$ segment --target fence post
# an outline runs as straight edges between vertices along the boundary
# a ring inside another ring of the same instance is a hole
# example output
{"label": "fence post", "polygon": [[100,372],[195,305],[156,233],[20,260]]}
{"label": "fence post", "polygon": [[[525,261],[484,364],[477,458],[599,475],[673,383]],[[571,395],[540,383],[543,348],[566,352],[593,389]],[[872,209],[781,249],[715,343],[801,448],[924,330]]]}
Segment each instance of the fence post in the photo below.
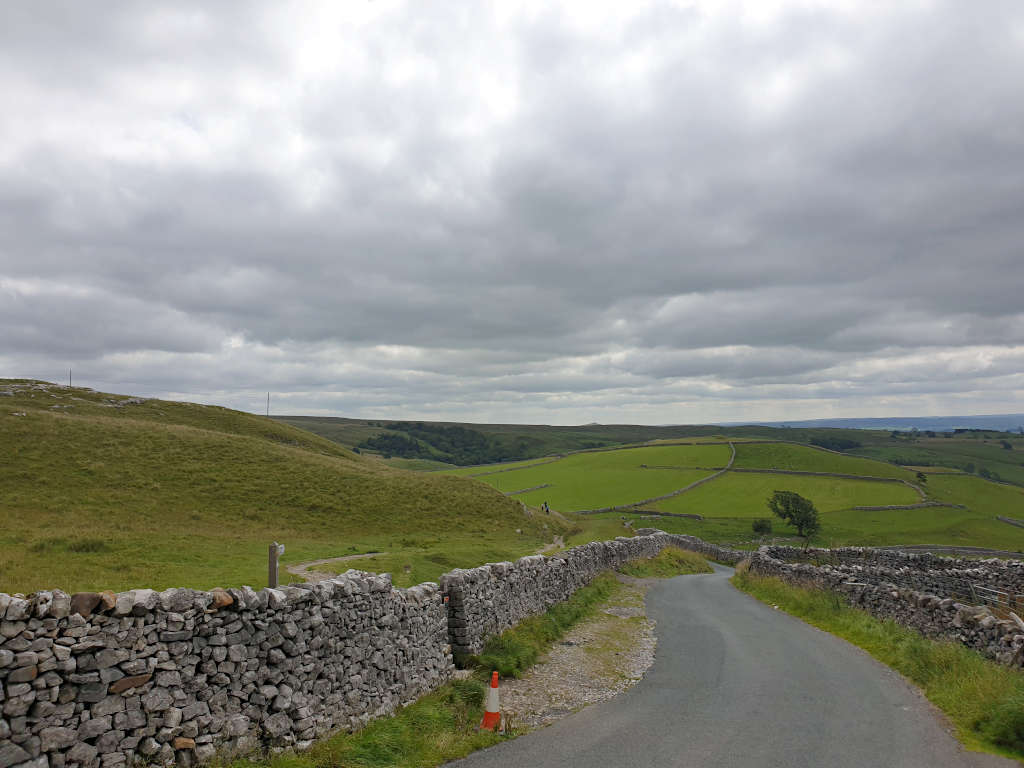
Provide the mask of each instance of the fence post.
{"label": "fence post", "polygon": [[271,588],[278,588],[278,556],[284,553],[284,546],[279,544],[275,541],[268,547],[268,586]]}

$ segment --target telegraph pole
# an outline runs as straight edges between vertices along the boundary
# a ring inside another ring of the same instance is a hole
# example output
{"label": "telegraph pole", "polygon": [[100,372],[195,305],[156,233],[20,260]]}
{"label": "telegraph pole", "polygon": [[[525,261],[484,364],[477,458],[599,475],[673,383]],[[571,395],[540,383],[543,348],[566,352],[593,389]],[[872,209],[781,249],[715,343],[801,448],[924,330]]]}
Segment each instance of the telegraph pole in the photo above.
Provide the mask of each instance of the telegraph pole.
{"label": "telegraph pole", "polygon": [[270,395],[268,391],[267,395],[266,416],[269,418]]}

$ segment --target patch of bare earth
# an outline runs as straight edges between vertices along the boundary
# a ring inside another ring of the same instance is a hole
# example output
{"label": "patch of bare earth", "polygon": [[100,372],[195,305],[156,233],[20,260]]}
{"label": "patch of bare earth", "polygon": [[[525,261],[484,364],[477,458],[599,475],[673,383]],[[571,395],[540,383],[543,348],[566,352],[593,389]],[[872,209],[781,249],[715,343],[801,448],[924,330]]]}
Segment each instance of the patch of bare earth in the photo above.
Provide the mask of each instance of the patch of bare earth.
{"label": "patch of bare earth", "polygon": [[544,726],[588,705],[609,699],[637,683],[653,663],[656,643],[654,623],[645,616],[644,597],[653,581],[618,575],[620,587],[595,615],[577,625],[520,679],[503,681],[501,687],[501,706],[508,725],[515,729],[530,730]]}
{"label": "patch of bare earth", "polygon": [[334,567],[333,572],[315,570],[316,566],[331,565],[379,555],[388,554],[384,552],[368,552],[370,553],[357,554],[311,561],[286,566],[287,572],[301,578],[308,583],[313,583],[334,578],[338,574],[338,569]]}

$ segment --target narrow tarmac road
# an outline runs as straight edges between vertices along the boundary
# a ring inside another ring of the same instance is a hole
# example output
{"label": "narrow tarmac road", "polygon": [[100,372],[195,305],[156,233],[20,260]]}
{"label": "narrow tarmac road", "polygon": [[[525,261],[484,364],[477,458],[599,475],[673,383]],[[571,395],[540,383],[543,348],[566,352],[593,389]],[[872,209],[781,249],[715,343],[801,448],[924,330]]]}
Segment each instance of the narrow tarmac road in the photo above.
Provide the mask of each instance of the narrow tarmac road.
{"label": "narrow tarmac road", "polygon": [[654,665],[642,682],[617,698],[586,709],[552,725],[449,764],[459,768],[609,768],[693,766],[703,768],[764,767],[795,768],[956,768],[1019,765],[1014,761],[964,751],[926,700],[897,674],[853,646],[737,591],[727,581],[733,570],[716,565],[714,574],[678,577],[655,585],[647,595],[647,614],[656,621],[657,653]]}

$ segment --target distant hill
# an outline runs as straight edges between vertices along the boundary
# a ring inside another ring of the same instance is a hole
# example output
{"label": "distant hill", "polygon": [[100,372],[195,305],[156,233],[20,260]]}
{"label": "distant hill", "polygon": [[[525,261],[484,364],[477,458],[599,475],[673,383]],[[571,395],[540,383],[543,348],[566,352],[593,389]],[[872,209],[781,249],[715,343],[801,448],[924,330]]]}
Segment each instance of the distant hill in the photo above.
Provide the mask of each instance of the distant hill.
{"label": "distant hill", "polygon": [[1013,432],[1024,430],[1024,413],[1011,414],[937,417],[842,418],[768,422],[735,422],[722,424],[722,426],[758,426],[808,428],[832,428],[910,431],[916,429],[920,431],[950,432],[960,429],[968,429]]}
{"label": "distant hill", "polygon": [[519,503],[482,484],[461,478],[399,470],[309,432],[267,418],[218,407],[109,394],[30,380],[0,379],[0,592],[15,592],[58,587],[68,590],[182,586],[201,587],[266,584],[267,547],[273,540],[286,543],[285,563],[378,550],[420,549],[430,556],[430,547],[443,540],[446,552],[465,550],[473,560],[446,565],[471,565],[525,553],[551,539],[543,524],[524,516]]}
{"label": "distant hill", "polygon": [[[725,439],[796,442],[907,466],[952,468],[994,480],[1024,485],[1024,437],[1014,425],[1012,432],[958,425],[985,424],[984,419],[1002,419],[1006,425],[1017,424],[1015,415],[999,417],[952,417],[945,419],[915,419],[842,419],[744,425],[599,425],[564,426],[368,420],[329,417],[275,416],[277,420],[307,429],[354,450],[375,454],[398,466],[424,470],[522,460],[595,449],[644,444],[654,441],[703,441]],[[886,422],[886,428],[868,427],[869,422]],[[947,431],[930,428],[945,423]]]}

